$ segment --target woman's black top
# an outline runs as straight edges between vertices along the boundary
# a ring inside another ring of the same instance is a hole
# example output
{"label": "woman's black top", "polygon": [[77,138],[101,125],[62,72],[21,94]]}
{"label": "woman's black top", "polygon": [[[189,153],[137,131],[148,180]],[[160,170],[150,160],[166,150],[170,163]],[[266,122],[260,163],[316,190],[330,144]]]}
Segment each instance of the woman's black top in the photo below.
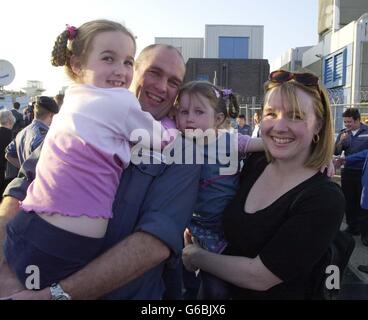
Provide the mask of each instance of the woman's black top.
{"label": "woman's black top", "polygon": [[286,193],[269,206],[252,214],[244,213],[244,205],[251,188],[265,168],[268,163],[263,159],[254,159],[250,158],[244,169],[239,190],[235,198],[226,209],[224,215],[224,228],[226,237],[229,242],[229,246],[224,254],[254,258],[258,255],[266,267],[284,282],[264,292],[234,287],[232,289],[232,298],[237,299],[303,299],[310,298],[310,287],[313,281],[311,276],[313,268],[324,259],[329,245],[339,229],[344,213],[345,201],[340,187],[323,174],[318,173],[303,182]]}

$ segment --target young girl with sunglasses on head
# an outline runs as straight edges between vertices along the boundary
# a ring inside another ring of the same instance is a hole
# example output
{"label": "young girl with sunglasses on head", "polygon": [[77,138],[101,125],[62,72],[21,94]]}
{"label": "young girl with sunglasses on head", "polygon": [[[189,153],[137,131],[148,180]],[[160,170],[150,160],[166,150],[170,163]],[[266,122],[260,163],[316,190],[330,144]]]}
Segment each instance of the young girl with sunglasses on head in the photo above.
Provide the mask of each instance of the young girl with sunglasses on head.
{"label": "young girl with sunglasses on head", "polygon": [[[224,250],[227,244],[222,230],[222,213],[229,202],[235,195],[238,185],[239,177],[238,173],[240,160],[244,159],[247,152],[263,151],[263,145],[261,139],[238,134],[234,137],[231,133],[223,129],[228,117],[236,118],[240,110],[235,96],[230,90],[222,90],[208,82],[194,81],[183,86],[178,94],[176,120],[178,129],[187,135],[192,133],[191,130],[205,136],[203,148],[204,156],[204,162],[202,166],[199,193],[190,224],[188,229],[192,236],[199,244],[203,248],[211,252],[220,253]],[[228,295],[225,284],[219,279],[205,272],[201,272],[201,284],[200,297],[204,299],[227,299]],[[221,155],[229,154],[236,152],[237,161],[235,171],[231,174],[221,174],[221,170],[229,166],[221,163]]]}
{"label": "young girl with sunglasses on head", "polygon": [[118,23],[106,20],[96,20],[85,23],[80,28],[69,27],[57,37],[52,54],[52,65],[57,66],[65,66],[67,74],[75,82],[66,91],[63,107],[53,121],[44,142],[42,152],[36,168],[36,177],[28,189],[26,199],[21,203],[22,211],[7,225],[7,238],[5,244],[5,255],[9,264],[24,285],[27,278],[26,269],[28,265],[36,265],[40,272],[40,289],[62,279],[81,268],[99,254],[109,219],[112,215],[112,205],[122,172],[130,163],[130,135],[136,129],[144,129],[149,132],[152,141],[161,141],[161,124],[155,121],[149,113],[143,112],[137,99],[128,89],[132,81],[134,59],[136,48],[135,38],[125,27]]}
{"label": "young girl with sunglasses on head", "polygon": [[339,229],[344,213],[345,202],[340,187],[320,172],[320,168],[331,162],[334,146],[332,117],[327,95],[319,85],[317,76],[307,73],[292,73],[280,70],[271,74],[269,80],[265,85],[265,99],[261,124],[261,134],[267,157],[263,159],[250,157],[246,161],[238,191],[225,210],[223,217],[223,226],[228,246],[221,255],[204,250],[186,235],[186,246],[183,251],[183,262],[188,270],[200,269],[217,277],[228,283],[232,299],[320,299],[325,285],[326,265],[330,260],[328,249]]}

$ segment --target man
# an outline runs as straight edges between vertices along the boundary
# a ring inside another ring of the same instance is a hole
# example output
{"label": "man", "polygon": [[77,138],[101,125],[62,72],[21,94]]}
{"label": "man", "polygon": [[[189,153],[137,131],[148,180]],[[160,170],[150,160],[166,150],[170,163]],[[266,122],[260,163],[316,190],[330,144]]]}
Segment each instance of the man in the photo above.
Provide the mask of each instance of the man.
{"label": "man", "polygon": [[6,186],[9,181],[5,179],[5,171],[8,164],[5,155],[4,151],[6,147],[10,142],[12,138],[12,128],[15,122],[15,119],[12,113],[8,110],[0,110],[0,167],[0,202],[2,197],[2,194]]}
{"label": "man", "polygon": [[15,139],[10,143],[6,149],[6,159],[13,165],[18,168],[19,168],[29,156],[41,143],[44,139],[51,123],[53,116],[59,112],[59,108],[55,101],[51,98],[46,96],[39,96],[37,100],[34,111],[35,117],[31,124],[18,133]]}
{"label": "man", "polygon": [[13,132],[13,137],[15,137],[20,130],[24,127],[23,115],[19,112],[20,106],[21,105],[17,102],[16,101],[13,105],[13,109],[11,111],[16,121],[14,125],[12,130]]}
{"label": "man", "polygon": [[258,110],[254,112],[253,118],[254,128],[251,137],[254,138],[260,137],[260,129],[261,115],[261,111]]}
{"label": "man", "polygon": [[[341,171],[341,186],[346,199],[346,208],[345,213],[348,226],[345,231],[353,235],[357,235],[361,234],[361,239],[363,244],[368,246],[368,210],[362,209],[360,204],[362,189],[361,178],[364,161],[352,164],[347,164]],[[343,112],[343,118],[345,129],[342,130],[337,137],[335,145],[335,155],[339,155],[344,151],[346,156],[353,154],[368,148],[368,127],[360,122],[360,114],[358,109],[350,108]]]}
{"label": "man", "polygon": [[[106,236],[106,251],[83,269],[60,282],[60,287],[56,286],[35,292],[22,291],[17,297],[28,299],[47,299],[60,297],[76,299],[95,299],[105,295],[109,299],[161,299],[164,289],[161,276],[165,264],[169,257],[175,258],[181,254],[184,229],[190,219],[197,193],[199,183],[200,167],[193,165],[166,165],[162,163],[157,165],[151,164],[130,165],[124,173],[118,189],[113,207],[114,217],[110,220]],[[144,110],[149,112],[158,120],[163,119],[172,107],[185,73],[184,59],[174,47],[163,45],[153,45],[144,49],[136,61],[133,88]],[[3,223],[17,213],[17,200],[7,196],[3,207]],[[6,264],[1,275],[4,281],[13,282],[15,277],[10,278]],[[19,199],[24,196],[18,189],[11,194]],[[31,156],[24,165],[28,164],[35,159]],[[17,290],[13,284],[13,293]],[[9,290],[1,295],[9,294]],[[175,180],[175,188],[172,187]]]}
{"label": "man", "polygon": [[238,124],[236,128],[240,134],[245,135],[249,135],[249,137],[252,133],[252,127],[246,124],[246,120],[245,115],[242,115],[242,114],[238,116],[237,121]]}

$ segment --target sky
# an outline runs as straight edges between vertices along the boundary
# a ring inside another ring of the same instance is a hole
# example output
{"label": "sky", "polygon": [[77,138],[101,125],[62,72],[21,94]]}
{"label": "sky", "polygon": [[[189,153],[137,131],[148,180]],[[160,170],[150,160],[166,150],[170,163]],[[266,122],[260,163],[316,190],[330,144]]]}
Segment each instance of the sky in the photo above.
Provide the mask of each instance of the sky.
{"label": "sky", "polygon": [[8,90],[18,90],[26,86],[27,80],[42,80],[46,95],[55,95],[64,86],[69,83],[62,67],[53,67],[50,62],[50,55],[56,38],[65,28],[66,23],[77,27],[87,21],[102,18],[114,20],[122,23],[132,31],[137,37],[137,53],[146,46],[153,43],[155,37],[204,37],[206,24],[221,24],[264,25],[264,59],[268,59],[270,63],[289,49],[300,46],[316,45],[318,41],[317,26],[318,22],[318,0],[228,0],[224,1],[206,0],[186,0],[182,1],[174,0],[136,0],[132,1],[124,0],[64,0],[60,1],[40,0],[1,0],[0,27],[0,60],[9,60],[15,68],[16,75],[14,81],[4,89]]}

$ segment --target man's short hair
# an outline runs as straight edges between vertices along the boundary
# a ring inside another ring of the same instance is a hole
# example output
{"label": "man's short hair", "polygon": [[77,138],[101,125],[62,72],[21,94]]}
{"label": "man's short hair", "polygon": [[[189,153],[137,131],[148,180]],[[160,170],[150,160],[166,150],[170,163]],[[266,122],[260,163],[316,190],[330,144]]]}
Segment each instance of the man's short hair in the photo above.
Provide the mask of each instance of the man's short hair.
{"label": "man's short hair", "polygon": [[361,117],[360,114],[359,110],[355,108],[350,108],[346,109],[343,113],[343,117],[345,118],[346,117],[353,118],[353,120],[360,120]]}
{"label": "man's short hair", "polygon": [[137,58],[135,62],[135,69],[137,70],[142,61],[145,59],[147,54],[153,50],[157,48],[164,48],[166,49],[175,51],[179,57],[180,57],[183,62],[184,68],[185,66],[185,61],[180,51],[175,47],[171,45],[165,44],[153,44],[144,48],[140,53]]}
{"label": "man's short hair", "polygon": [[245,120],[246,119],[245,115],[241,114],[237,117],[240,119],[244,119]]}
{"label": "man's short hair", "polygon": [[20,106],[20,103],[18,102],[14,102],[13,107],[14,109],[19,110]]}

